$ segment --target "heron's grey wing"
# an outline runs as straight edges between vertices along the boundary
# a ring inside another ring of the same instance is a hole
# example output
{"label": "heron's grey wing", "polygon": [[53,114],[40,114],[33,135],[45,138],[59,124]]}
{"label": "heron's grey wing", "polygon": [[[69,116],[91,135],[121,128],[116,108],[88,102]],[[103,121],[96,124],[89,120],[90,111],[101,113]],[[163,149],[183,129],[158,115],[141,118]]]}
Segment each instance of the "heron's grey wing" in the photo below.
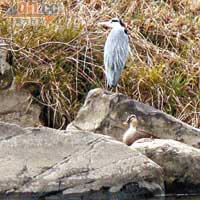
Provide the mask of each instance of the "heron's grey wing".
{"label": "heron's grey wing", "polygon": [[116,29],[118,30],[113,29],[108,36],[108,37],[105,44],[104,51],[104,62],[106,74],[106,76],[108,80],[109,85],[113,85],[111,83],[112,81],[114,85],[116,85],[119,79],[120,74],[123,69],[128,56],[129,50],[128,36],[124,31],[124,29]]}

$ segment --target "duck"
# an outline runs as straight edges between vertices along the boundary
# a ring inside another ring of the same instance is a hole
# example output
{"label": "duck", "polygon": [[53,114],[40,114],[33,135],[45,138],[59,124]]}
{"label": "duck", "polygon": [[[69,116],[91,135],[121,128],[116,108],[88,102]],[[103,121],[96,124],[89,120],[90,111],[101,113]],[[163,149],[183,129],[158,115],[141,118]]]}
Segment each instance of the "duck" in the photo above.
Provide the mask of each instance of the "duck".
{"label": "duck", "polygon": [[137,115],[132,114],[132,116],[131,114],[123,124],[125,125],[129,125],[129,127],[126,131],[123,136],[123,143],[124,143],[129,146],[136,140],[139,139],[138,136],[137,132],[138,120],[136,116]]}

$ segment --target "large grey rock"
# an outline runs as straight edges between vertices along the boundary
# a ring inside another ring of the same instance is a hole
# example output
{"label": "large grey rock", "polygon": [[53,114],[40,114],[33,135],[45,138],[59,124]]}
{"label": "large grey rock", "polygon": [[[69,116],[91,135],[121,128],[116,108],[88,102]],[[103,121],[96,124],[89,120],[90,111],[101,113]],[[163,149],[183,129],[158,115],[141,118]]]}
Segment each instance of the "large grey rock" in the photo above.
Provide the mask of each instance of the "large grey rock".
{"label": "large grey rock", "polygon": [[6,90],[0,91],[0,121],[8,122],[9,123],[14,123],[24,127],[36,126],[40,125],[40,122],[39,118],[41,111],[41,107],[38,105],[34,104],[30,104],[31,96],[28,92],[20,90],[14,89],[16,90]]}
{"label": "large grey rock", "polygon": [[[139,194],[150,194],[161,193],[163,189],[162,171],[159,166],[136,150],[131,149],[125,145],[106,136],[90,133],[92,132],[77,131],[73,132],[56,130],[47,128],[22,128],[16,125],[5,124],[0,122],[0,134],[1,138],[0,143],[0,193],[20,193],[24,194],[31,193],[47,195],[56,194],[63,194],[68,195],[76,193],[87,193],[91,191],[103,192],[106,191],[106,194],[113,193],[124,193],[124,196],[131,195],[137,196]],[[122,199],[132,199],[127,197]]]}
{"label": "large grey rock", "polygon": [[13,75],[10,64],[7,61],[8,50],[6,48],[9,46],[2,40],[0,40],[0,90],[4,90],[10,88],[13,82]]}
{"label": "large grey rock", "polygon": [[83,106],[80,110],[77,116],[73,122],[69,126],[68,124],[67,130],[85,130],[112,136],[113,137],[119,140],[121,140],[124,133],[127,128],[122,124],[126,119],[128,115],[134,114],[138,117],[139,121],[138,133],[140,133],[145,137],[149,137],[149,135],[159,138],[170,139],[174,139],[200,148],[200,129],[195,128],[165,113],[145,104],[139,102],[131,99],[123,94],[119,94],[113,93],[100,89],[95,89],[90,91],[87,97]]}
{"label": "large grey rock", "polygon": [[136,149],[148,157],[159,165],[163,168],[166,185],[167,192],[172,192],[191,193],[196,192],[194,193],[200,192],[200,150],[185,144],[172,140],[150,139],[140,139],[131,145],[131,148]]}
{"label": "large grey rock", "polygon": [[7,64],[6,57],[7,59],[8,50],[6,50],[7,45],[6,44],[6,43],[0,40],[0,73],[3,74],[8,70],[12,69],[11,68],[11,66],[10,66],[8,62]]}
{"label": "large grey rock", "polygon": [[16,88],[14,79],[12,69],[10,65],[7,61],[8,53],[9,52],[7,49],[8,45],[2,40],[0,40],[0,121],[1,121],[18,124],[24,127],[35,126],[39,126],[40,124],[40,120],[41,108],[40,106],[35,104],[31,104],[31,97],[30,93],[25,91],[26,90],[20,90]]}

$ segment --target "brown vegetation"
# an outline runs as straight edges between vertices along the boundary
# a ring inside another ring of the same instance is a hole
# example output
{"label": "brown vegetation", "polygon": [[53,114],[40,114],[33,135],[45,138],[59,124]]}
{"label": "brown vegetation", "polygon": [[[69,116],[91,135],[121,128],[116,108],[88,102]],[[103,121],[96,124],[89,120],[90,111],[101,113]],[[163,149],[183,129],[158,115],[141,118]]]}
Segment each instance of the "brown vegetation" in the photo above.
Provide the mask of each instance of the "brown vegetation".
{"label": "brown vegetation", "polygon": [[12,60],[13,70],[16,76],[17,85],[20,87],[27,82],[35,82],[39,84],[41,88],[39,96],[34,97],[36,101],[44,105],[46,114],[50,119],[45,125],[57,128],[63,128],[73,119],[84,100],[87,93],[90,89],[98,87],[105,88],[105,79],[103,71],[103,46],[108,32],[98,27],[97,23],[118,16],[127,24],[130,40],[131,54],[120,80],[119,87],[119,91],[130,96],[130,97],[149,104],[170,114],[196,127],[200,127],[200,6],[198,1],[176,0],[141,0],[131,1],[123,0],[119,1],[113,0],[106,1],[100,0],[71,1],[65,0],[65,15],[57,17],[53,22],[46,26],[26,26],[20,27],[13,23],[10,19],[6,19],[4,15],[6,5],[2,6],[0,18],[0,39],[6,40],[12,53],[13,58]]}

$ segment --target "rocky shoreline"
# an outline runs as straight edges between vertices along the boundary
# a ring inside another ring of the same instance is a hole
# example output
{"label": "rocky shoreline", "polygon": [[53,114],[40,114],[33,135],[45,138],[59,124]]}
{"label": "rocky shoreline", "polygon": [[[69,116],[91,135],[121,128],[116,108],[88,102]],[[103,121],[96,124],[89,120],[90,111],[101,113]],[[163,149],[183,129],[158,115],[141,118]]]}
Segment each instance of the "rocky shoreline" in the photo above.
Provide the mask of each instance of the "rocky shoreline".
{"label": "rocky shoreline", "polygon": [[154,194],[162,194],[164,189],[163,183],[162,170],[158,165],[137,151],[129,148],[125,145],[108,137],[99,134],[95,134],[90,132],[78,131],[71,132],[67,131],[62,131],[46,128],[20,128],[19,126],[2,123],[0,125],[0,133],[14,127],[19,132],[15,135],[11,134],[1,138],[0,147],[1,151],[0,159],[2,164],[0,168],[1,175],[0,182],[0,193],[17,193],[24,194],[28,193],[49,195],[50,194],[61,194],[65,195],[80,194],[87,194],[92,191],[92,193],[101,193],[107,195],[122,193],[124,192],[127,196],[133,195],[132,190],[135,196],[139,195],[151,196]]}
{"label": "rocky shoreline", "polygon": [[[162,112],[142,103],[129,99],[126,95],[112,93],[101,89],[93,89],[88,95],[83,106],[80,110],[76,118],[72,123],[68,125],[67,130],[57,130],[44,127],[24,128],[21,120],[24,111],[16,110],[22,115],[15,115],[15,122],[19,122],[17,126],[9,121],[6,122],[6,117],[1,118],[0,127],[0,193],[3,195],[23,195],[25,200],[27,196],[33,198],[54,199],[65,196],[69,199],[91,199],[96,200],[120,198],[126,200],[137,198],[143,199],[154,196],[160,196],[160,200],[165,193],[200,193],[200,152],[199,148],[200,142],[200,130],[190,126]],[[130,146],[125,145],[121,141],[123,134],[128,128],[121,123],[131,114],[135,114],[139,120],[139,126],[138,131],[151,138],[139,139]],[[29,120],[29,125],[34,122],[35,116]],[[25,98],[20,94],[17,98],[20,103],[20,98]],[[4,103],[6,98],[4,94]]]}

